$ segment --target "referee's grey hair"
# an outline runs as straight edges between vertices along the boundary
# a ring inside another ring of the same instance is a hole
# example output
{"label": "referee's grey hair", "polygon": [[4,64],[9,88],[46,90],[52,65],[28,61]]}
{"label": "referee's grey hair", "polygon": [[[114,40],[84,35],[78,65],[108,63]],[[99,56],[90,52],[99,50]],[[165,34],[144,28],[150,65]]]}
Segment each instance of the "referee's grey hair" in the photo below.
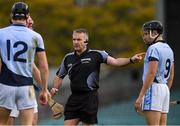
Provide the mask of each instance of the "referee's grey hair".
{"label": "referee's grey hair", "polygon": [[86,37],[87,42],[88,41],[89,35],[88,36],[88,31],[84,28],[78,28],[80,29],[76,29],[72,32],[75,33],[82,33],[86,34],[87,39]]}

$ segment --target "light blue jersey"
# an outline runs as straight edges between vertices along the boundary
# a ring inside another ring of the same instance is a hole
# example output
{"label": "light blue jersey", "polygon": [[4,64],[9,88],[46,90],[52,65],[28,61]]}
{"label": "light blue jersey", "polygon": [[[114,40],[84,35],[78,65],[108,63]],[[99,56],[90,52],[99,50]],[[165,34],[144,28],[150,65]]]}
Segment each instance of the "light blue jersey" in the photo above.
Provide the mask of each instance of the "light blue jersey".
{"label": "light blue jersey", "polygon": [[0,53],[2,61],[2,70],[0,76],[0,83],[11,86],[18,86],[31,85],[33,84],[32,73],[32,68],[34,61],[35,53],[38,51],[44,51],[44,44],[41,35],[23,25],[17,24],[12,24],[14,25],[0,29]]}
{"label": "light blue jersey", "polygon": [[171,67],[171,66],[174,61],[174,55],[172,50],[168,44],[164,42],[160,41],[158,41],[158,42],[150,46],[147,51],[144,59],[144,67],[143,78],[143,82],[145,81],[145,77],[146,77],[148,70],[150,60],[151,61],[158,61],[158,69],[154,79],[154,82],[157,83],[167,84],[167,81],[170,75]]}

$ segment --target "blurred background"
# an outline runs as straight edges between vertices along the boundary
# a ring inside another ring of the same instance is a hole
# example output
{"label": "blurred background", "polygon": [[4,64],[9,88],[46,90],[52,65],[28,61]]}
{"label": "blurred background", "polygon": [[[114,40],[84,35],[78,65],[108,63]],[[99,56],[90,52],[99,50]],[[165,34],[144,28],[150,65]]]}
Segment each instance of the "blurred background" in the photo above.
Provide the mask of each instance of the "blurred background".
{"label": "blurred background", "polygon": [[[51,89],[54,76],[65,54],[73,51],[72,44],[72,31],[77,28],[86,28],[89,32],[89,48],[104,50],[114,57],[129,57],[137,53],[145,51],[147,48],[141,38],[141,28],[143,23],[150,20],[159,20],[163,23],[165,31],[164,32],[164,37],[175,52],[175,78],[173,87],[171,91],[171,100],[180,100],[180,85],[178,85],[180,81],[178,77],[180,73],[178,66],[180,63],[180,57],[177,56],[180,49],[180,40],[179,36],[180,24],[180,12],[179,10],[180,0],[31,0],[24,0],[29,6],[30,14],[34,21],[34,30],[40,33],[43,37],[46,49],[50,71],[49,80],[49,89]],[[141,63],[120,68],[110,67],[106,65],[101,66],[100,84],[99,95],[100,103],[98,116],[100,125],[141,125],[145,124],[143,117],[137,114],[134,110],[134,103],[142,85],[141,79],[143,68],[143,61]],[[0,0],[0,26],[1,28],[9,25],[11,8],[14,2],[18,2],[18,0]],[[39,104],[39,124],[46,125],[54,125],[63,124],[63,118],[59,120],[53,120],[51,116],[51,112],[48,106],[43,107]],[[55,100],[64,105],[65,104],[70,93],[69,81],[66,77],[63,82],[63,85],[55,99]],[[171,106],[167,124],[172,125],[180,124],[179,115],[180,117],[180,105]]]}

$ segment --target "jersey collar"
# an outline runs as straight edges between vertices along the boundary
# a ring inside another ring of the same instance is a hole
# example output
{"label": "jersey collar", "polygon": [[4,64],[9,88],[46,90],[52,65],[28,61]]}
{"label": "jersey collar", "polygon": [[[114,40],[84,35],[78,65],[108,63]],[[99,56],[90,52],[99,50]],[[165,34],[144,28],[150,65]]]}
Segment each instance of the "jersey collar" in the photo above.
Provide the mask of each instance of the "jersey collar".
{"label": "jersey collar", "polygon": [[17,23],[13,24],[10,25],[12,26],[18,26],[27,27],[25,25]]}
{"label": "jersey collar", "polygon": [[81,54],[79,56],[76,52],[75,50],[74,52],[75,56],[80,57],[86,54],[89,50],[88,48]]}
{"label": "jersey collar", "polygon": [[159,41],[155,41],[157,42],[168,43],[164,40],[157,40]]}
{"label": "jersey collar", "polygon": [[147,45],[150,46],[158,42],[167,43],[165,40],[158,40],[154,42],[153,42]]}

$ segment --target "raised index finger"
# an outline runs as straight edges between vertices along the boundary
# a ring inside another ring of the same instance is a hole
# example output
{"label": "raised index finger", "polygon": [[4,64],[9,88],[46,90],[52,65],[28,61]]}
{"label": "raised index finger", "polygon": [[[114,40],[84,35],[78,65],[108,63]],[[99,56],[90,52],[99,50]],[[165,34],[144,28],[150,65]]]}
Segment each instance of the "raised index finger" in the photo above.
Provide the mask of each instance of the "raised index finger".
{"label": "raised index finger", "polygon": [[143,53],[138,53],[137,55],[139,56],[143,56],[147,53],[145,52],[141,52]]}

